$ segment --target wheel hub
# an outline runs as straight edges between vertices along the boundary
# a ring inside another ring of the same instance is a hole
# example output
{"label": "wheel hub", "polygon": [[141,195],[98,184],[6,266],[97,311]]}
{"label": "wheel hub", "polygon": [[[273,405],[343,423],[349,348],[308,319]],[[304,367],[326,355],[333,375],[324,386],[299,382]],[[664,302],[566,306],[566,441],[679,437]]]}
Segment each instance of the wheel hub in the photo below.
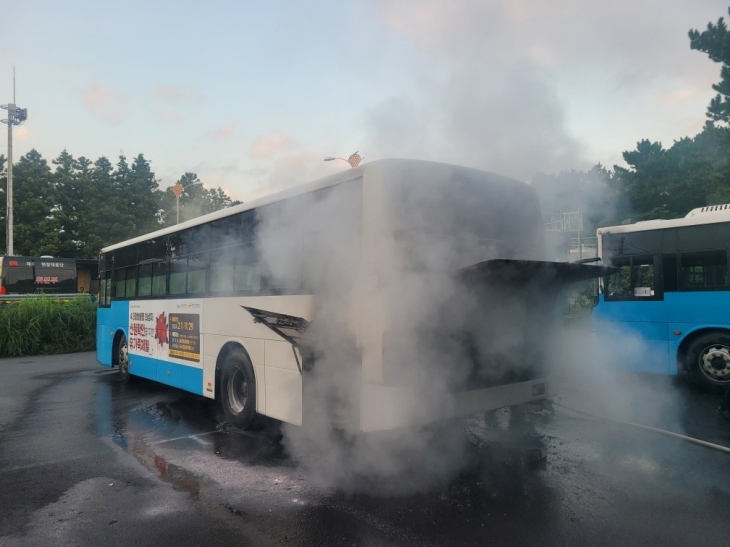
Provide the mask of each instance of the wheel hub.
{"label": "wheel hub", "polygon": [[232,410],[237,414],[241,413],[246,406],[248,393],[248,385],[244,375],[240,370],[236,370],[232,375],[228,383],[227,390],[229,405]]}
{"label": "wheel hub", "polygon": [[714,380],[730,381],[730,348],[722,345],[714,345],[705,349],[700,356],[700,366],[704,374]]}
{"label": "wheel hub", "polygon": [[120,373],[124,375],[128,372],[128,363],[129,365],[128,356],[128,349],[126,344],[121,346],[119,352],[119,363]]}

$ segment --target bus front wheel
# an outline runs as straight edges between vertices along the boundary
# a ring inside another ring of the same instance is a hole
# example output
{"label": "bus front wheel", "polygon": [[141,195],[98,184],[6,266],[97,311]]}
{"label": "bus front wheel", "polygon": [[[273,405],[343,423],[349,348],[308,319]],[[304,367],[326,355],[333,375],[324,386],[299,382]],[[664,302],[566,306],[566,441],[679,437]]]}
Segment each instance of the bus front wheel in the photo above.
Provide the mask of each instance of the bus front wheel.
{"label": "bus front wheel", "polygon": [[712,332],[703,335],[694,340],[690,345],[687,352],[688,373],[695,384],[704,389],[714,390],[720,387],[730,387],[730,335],[722,332]]}
{"label": "bus front wheel", "polygon": [[250,360],[243,350],[237,349],[229,353],[222,364],[220,378],[220,391],[221,405],[227,421],[233,426],[244,430],[252,427],[256,416],[256,388],[254,372]]}
{"label": "bus front wheel", "polygon": [[116,361],[119,372],[119,378],[122,383],[127,383],[130,381],[131,377],[129,370],[129,358],[127,341],[125,336],[121,334],[117,347],[117,352]]}

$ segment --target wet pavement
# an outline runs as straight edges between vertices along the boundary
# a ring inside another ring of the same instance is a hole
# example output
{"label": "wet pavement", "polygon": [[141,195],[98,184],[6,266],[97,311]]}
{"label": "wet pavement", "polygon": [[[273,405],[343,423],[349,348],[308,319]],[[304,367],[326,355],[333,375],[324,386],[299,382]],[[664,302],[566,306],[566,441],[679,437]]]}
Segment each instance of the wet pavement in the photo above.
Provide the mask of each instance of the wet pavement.
{"label": "wet pavement", "polygon": [[[398,489],[402,477],[341,487],[312,474],[305,465],[288,454],[285,431],[273,422],[253,433],[232,430],[222,422],[214,402],[146,381],[120,385],[114,372],[97,366],[92,353],[0,360],[0,545],[19,545],[267,545],[727,545],[730,537],[730,455],[609,421],[593,419],[564,408],[533,405],[471,418],[464,423],[443,425],[455,439],[453,450],[462,454],[459,467],[419,485],[428,459],[409,456],[408,489]],[[618,377],[609,388],[608,383],[573,385],[557,400],[561,405],[616,419],[644,423],[730,447],[730,424],[716,414],[717,395],[702,395],[666,378]]]}

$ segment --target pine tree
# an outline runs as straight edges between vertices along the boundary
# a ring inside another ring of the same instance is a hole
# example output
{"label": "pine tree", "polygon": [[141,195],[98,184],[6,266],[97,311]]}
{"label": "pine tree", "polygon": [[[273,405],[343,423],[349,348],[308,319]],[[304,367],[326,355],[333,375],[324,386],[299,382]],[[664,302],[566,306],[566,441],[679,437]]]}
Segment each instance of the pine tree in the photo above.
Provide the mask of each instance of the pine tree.
{"label": "pine tree", "polygon": [[60,244],[61,225],[58,214],[56,194],[52,181],[52,175],[48,162],[33,148],[13,167],[14,218],[14,254],[32,256],[51,255],[58,256]]}
{"label": "pine tree", "polygon": [[707,111],[707,116],[716,121],[730,121],[730,33],[722,16],[716,24],[708,23],[706,31],[700,32],[692,28],[689,32],[690,45],[691,49],[702,51],[708,55],[711,60],[721,64],[721,81],[711,87],[718,93],[711,101]]}

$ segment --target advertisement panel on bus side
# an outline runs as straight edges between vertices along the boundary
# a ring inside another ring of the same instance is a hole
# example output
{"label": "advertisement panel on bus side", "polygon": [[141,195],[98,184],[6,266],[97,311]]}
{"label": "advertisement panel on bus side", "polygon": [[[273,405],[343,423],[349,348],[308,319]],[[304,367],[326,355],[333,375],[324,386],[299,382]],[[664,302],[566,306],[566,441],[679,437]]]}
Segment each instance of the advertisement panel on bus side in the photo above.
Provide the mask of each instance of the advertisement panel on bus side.
{"label": "advertisement panel on bus side", "polygon": [[203,300],[188,300],[182,301],[161,300],[151,301],[129,302],[129,331],[128,350],[130,355],[136,355],[197,367],[201,366],[202,343],[201,334],[203,326]]}

